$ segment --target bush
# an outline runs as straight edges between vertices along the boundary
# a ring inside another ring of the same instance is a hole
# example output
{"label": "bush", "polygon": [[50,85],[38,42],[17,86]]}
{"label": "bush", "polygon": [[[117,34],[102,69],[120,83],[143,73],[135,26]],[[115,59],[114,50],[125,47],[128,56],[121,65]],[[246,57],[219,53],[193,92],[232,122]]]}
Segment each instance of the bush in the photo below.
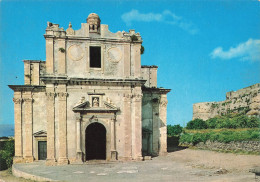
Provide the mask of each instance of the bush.
{"label": "bush", "polygon": [[182,133],[183,127],[182,128],[179,124],[177,125],[172,125],[174,126],[170,125],[167,125],[167,135],[170,136],[178,136]]}
{"label": "bush", "polygon": [[190,121],[187,123],[187,124],[186,128],[189,129],[207,129],[207,125],[206,122],[201,119],[195,119]]}
{"label": "bush", "polygon": [[0,170],[4,170],[11,167],[13,163],[14,149],[14,140],[7,140],[9,141],[4,141],[4,144],[0,151]]}
{"label": "bush", "polygon": [[204,142],[204,143],[208,140],[212,141],[213,142],[215,141],[224,143],[228,143],[232,141],[250,141],[259,140],[260,138],[260,134],[259,129],[255,129],[239,130],[221,129],[223,130],[207,130],[200,133],[201,132],[197,132],[191,131],[192,132],[187,131],[180,136],[180,143],[186,143],[195,145],[196,144],[200,142]]}
{"label": "bush", "polygon": [[241,114],[227,114],[229,115],[221,116],[217,116],[213,118],[206,120],[206,123],[207,127],[212,129],[219,128],[234,128],[232,129],[241,128],[255,128],[260,126],[260,119],[256,117],[248,117],[247,115]]}

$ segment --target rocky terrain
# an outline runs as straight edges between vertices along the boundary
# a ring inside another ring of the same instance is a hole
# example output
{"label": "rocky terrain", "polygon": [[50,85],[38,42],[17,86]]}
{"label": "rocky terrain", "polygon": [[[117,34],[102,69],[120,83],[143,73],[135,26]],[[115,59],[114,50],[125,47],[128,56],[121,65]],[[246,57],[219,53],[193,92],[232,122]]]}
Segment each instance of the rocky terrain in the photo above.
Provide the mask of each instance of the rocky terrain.
{"label": "rocky terrain", "polygon": [[224,115],[230,113],[239,113],[243,112],[247,114],[248,115],[260,115],[260,83],[258,83],[251,86],[235,91],[227,92],[226,95],[226,99],[225,101],[215,102],[207,102],[197,103],[193,105],[193,119],[199,118],[205,120],[212,118],[218,115]]}

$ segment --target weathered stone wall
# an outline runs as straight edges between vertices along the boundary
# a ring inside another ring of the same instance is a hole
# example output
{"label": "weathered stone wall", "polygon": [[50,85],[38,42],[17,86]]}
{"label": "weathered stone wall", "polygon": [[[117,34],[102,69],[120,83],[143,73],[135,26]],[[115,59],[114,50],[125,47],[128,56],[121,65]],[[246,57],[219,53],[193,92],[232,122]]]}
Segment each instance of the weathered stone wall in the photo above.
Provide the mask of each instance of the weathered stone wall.
{"label": "weathered stone wall", "polygon": [[235,142],[233,141],[229,143],[225,143],[215,142],[208,141],[205,143],[201,142],[195,145],[197,147],[202,149],[219,150],[235,151],[236,150],[250,152],[260,152],[260,141],[237,141]]}
{"label": "weathered stone wall", "polygon": [[248,115],[259,115],[260,113],[260,83],[244,88],[237,91],[228,92],[226,95],[226,99],[225,101],[215,102],[209,102],[197,103],[193,105],[193,119],[198,118],[205,120],[214,117],[218,115],[224,115],[230,113],[237,113],[244,112]]}
{"label": "weathered stone wall", "polygon": [[158,66],[148,66],[142,65],[141,70],[141,75],[143,79],[147,80],[145,84],[146,87],[157,87],[157,72]]}

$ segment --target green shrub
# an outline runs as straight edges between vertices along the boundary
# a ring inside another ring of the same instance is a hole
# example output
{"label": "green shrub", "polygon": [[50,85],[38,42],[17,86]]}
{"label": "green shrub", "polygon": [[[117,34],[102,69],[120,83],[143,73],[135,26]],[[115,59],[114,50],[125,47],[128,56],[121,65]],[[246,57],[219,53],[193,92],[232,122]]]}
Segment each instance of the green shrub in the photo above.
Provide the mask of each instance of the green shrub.
{"label": "green shrub", "polygon": [[211,118],[207,120],[206,123],[208,128],[213,129],[216,127],[217,119],[218,118]]}
{"label": "green shrub", "polygon": [[215,141],[224,143],[228,143],[232,141],[246,141],[259,140],[260,138],[260,131],[259,129],[255,129],[239,130],[221,129],[223,130],[207,130],[204,132],[194,132],[192,131],[190,132],[186,130],[186,132],[181,134],[180,139],[180,143],[187,143],[195,145],[196,144],[200,142],[204,142],[204,143],[208,140],[212,141],[213,142]]}
{"label": "green shrub", "polygon": [[182,133],[183,127],[182,128],[179,124],[177,125],[172,125],[174,126],[170,125],[167,125],[167,135],[170,136],[178,136]]}
{"label": "green shrub", "polygon": [[207,129],[207,125],[206,122],[201,119],[195,119],[190,121],[187,123],[187,124],[186,128],[189,129]]}
{"label": "green shrub", "polygon": [[9,141],[4,141],[4,144],[0,151],[0,170],[4,170],[11,167],[13,163],[14,149],[14,140],[7,140]]}
{"label": "green shrub", "polygon": [[230,114],[222,116],[217,116],[213,118],[211,118],[207,120],[206,121],[207,128],[215,129],[218,128],[234,128],[232,129],[241,128],[255,128],[260,126],[260,119],[256,117],[248,117],[247,115],[243,114],[237,114],[231,113],[233,114]]}

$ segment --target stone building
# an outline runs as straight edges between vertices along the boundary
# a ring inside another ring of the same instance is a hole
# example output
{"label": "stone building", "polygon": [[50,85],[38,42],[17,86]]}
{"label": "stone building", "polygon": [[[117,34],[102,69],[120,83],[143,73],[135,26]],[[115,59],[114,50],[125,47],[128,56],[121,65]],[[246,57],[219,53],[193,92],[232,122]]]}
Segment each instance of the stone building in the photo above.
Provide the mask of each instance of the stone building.
{"label": "stone building", "polygon": [[46,61],[34,60],[24,60],[24,85],[8,85],[14,92],[15,130],[15,155],[14,162],[32,162],[36,160],[46,160],[46,165],[65,164],[83,162],[93,159],[114,160],[140,160],[147,155],[151,156],[162,155],[167,152],[167,131],[166,127],[167,101],[167,94],[171,89],[157,88],[157,66],[141,66],[141,48],[142,40],[140,34],[133,31],[112,33],[108,29],[108,25],[100,24],[101,20],[97,14],[91,13],[87,19],[87,23],[82,23],[80,30],[74,30],[70,22],[66,31],[57,24],[48,22],[45,35],[46,43]]}
{"label": "stone building", "polygon": [[227,92],[226,95],[226,99],[225,101],[215,102],[205,102],[193,104],[193,119],[199,118],[205,120],[212,118],[218,115],[225,115],[231,113],[244,113],[249,116],[260,116],[260,83],[258,83],[248,87],[240,89],[236,91]]}

